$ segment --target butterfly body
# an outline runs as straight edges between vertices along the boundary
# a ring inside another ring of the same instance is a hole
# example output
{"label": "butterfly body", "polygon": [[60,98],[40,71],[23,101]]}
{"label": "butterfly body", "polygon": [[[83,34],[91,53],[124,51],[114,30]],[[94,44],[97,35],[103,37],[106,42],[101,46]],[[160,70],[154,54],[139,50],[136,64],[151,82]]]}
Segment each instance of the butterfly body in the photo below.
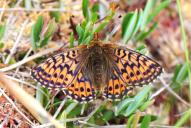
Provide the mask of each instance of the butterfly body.
{"label": "butterfly body", "polygon": [[61,88],[66,95],[77,101],[82,102],[86,102],[91,101],[96,98],[96,92],[101,91],[102,95],[106,98],[113,100],[117,100],[121,99],[126,95],[132,90],[134,86],[141,86],[149,83],[155,79],[156,77],[160,75],[162,71],[162,67],[158,63],[146,56],[129,49],[125,47],[114,44],[109,43],[105,44],[99,41],[94,41],[89,45],[84,45],[72,48],[73,49],[66,50],[59,54],[53,57],[48,59],[44,62],[36,67],[32,71],[32,76],[39,82],[43,85],[52,88]]}
{"label": "butterfly body", "polygon": [[87,49],[89,50],[88,53],[90,53],[86,55],[85,63],[83,68],[82,69],[82,73],[92,81],[93,85],[95,85],[96,89],[99,90],[102,88],[99,86],[106,84],[108,82],[110,75],[107,71],[111,69],[111,65],[109,65],[108,57],[103,48],[97,43],[96,43]]}

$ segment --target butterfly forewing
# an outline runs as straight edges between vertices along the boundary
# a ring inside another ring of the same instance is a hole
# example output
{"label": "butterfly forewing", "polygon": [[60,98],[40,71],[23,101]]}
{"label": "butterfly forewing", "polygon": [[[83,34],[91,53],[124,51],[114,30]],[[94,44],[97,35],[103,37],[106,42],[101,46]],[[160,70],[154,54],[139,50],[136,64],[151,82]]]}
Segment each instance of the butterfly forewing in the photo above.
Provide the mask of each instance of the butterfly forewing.
{"label": "butterfly forewing", "polygon": [[80,68],[79,69],[80,63],[80,59],[79,50],[77,50],[73,49],[54,56],[53,57],[48,59],[44,62],[37,66],[38,67],[33,68],[32,73],[33,78],[43,85],[47,87],[54,88],[62,88],[67,86],[71,84],[77,75],[78,72]]}

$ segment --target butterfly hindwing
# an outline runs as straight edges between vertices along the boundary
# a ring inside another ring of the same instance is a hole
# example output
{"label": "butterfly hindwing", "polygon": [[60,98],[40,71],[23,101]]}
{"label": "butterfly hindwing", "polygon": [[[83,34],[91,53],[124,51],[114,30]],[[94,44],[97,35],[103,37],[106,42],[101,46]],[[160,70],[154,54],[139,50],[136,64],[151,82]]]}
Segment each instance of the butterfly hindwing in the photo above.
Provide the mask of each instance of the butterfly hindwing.
{"label": "butterfly hindwing", "polygon": [[81,72],[79,72],[75,80],[70,85],[63,89],[64,92],[68,97],[73,99],[79,102],[84,103],[91,101],[94,99],[95,99],[95,89],[90,80],[84,76]]}
{"label": "butterfly hindwing", "polygon": [[130,86],[126,86],[126,83],[123,82],[117,74],[116,71],[113,71],[113,72],[109,81],[106,86],[103,87],[103,96],[108,99],[114,101],[120,100],[124,98],[124,96],[125,96],[132,91],[133,88]]}

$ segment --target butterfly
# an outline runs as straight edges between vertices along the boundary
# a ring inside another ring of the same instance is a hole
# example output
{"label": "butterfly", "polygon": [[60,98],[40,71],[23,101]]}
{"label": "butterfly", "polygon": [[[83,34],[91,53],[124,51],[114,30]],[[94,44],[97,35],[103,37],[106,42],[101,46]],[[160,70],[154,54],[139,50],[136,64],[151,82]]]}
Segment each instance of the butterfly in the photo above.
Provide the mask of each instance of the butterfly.
{"label": "butterfly", "polygon": [[142,86],[148,84],[160,75],[162,71],[162,67],[156,62],[150,58],[144,55],[120,45],[109,43],[103,43],[100,41],[92,41],[90,45],[83,45],[77,46],[73,48],[65,50],[62,52],[54,56],[49,58],[39,65],[32,69],[32,75],[35,80],[45,87],[63,90],[66,95],[74,100],[79,102],[86,103],[92,101],[96,98],[97,92],[101,92],[102,96],[110,100],[116,101],[121,99],[125,97],[136,86]]}

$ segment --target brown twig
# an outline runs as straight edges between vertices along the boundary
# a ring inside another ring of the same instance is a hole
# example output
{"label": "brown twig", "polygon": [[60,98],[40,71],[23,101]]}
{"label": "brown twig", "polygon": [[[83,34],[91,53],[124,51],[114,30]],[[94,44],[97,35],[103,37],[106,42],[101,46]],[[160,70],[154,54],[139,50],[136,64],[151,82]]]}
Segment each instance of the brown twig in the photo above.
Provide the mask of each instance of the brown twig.
{"label": "brown twig", "polygon": [[63,127],[59,122],[55,120],[48,114],[37,100],[36,100],[30,95],[23,90],[18,84],[19,83],[14,82],[6,77],[7,76],[1,73],[0,76],[0,85],[6,88],[11,95],[15,97],[15,99],[16,99],[34,116],[41,124],[50,122],[51,123],[57,128],[63,128]]}

